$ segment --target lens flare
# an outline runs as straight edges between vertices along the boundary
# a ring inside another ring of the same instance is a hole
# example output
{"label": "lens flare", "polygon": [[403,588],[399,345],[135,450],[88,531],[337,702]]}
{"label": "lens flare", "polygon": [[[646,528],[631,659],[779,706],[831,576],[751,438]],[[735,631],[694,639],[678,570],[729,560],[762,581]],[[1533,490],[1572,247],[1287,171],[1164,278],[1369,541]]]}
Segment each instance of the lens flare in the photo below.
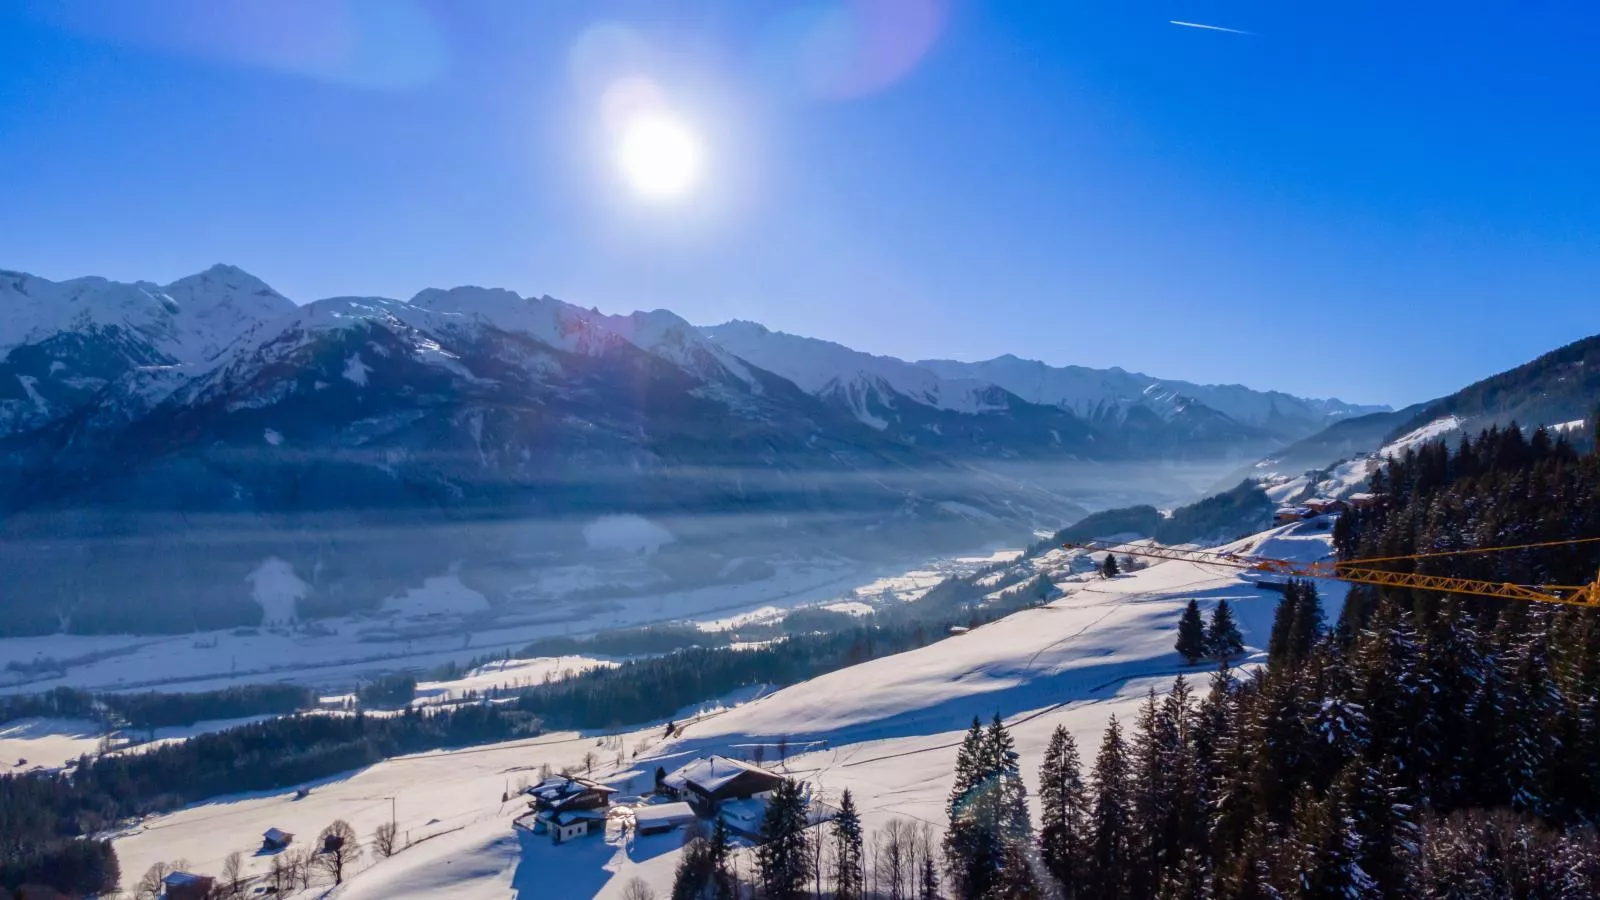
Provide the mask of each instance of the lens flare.
{"label": "lens flare", "polygon": [[637,114],[623,125],[616,148],[616,161],[624,177],[633,189],[644,197],[661,200],[674,199],[686,195],[699,180],[703,159],[702,145],[694,130],[680,118],[666,111],[653,111]]}

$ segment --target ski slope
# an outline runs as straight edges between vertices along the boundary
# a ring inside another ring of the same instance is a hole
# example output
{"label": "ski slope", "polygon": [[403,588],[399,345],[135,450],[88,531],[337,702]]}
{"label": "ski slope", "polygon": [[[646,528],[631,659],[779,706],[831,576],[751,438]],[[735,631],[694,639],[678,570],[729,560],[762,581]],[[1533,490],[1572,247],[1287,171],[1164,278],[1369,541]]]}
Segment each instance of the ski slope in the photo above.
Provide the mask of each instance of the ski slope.
{"label": "ski slope", "polygon": [[[1109,716],[1131,717],[1147,689],[1165,690],[1178,673],[1188,673],[1203,692],[1207,667],[1186,667],[1172,648],[1178,617],[1191,597],[1208,609],[1224,597],[1233,605],[1248,647],[1245,664],[1260,662],[1278,595],[1259,589],[1240,571],[1181,561],[1162,562],[1110,580],[1071,572],[1074,554],[1056,551],[1018,564],[1053,574],[1062,596],[1044,605],[907,653],[877,659],[680,723],[678,735],[665,740],[659,725],[611,736],[566,733],[484,747],[399,758],[320,783],[301,801],[288,792],[226,799],[150,819],[115,841],[129,885],[155,860],[188,859],[193,870],[215,872],[232,849],[247,852],[247,871],[264,871],[266,859],[249,856],[268,826],[310,837],[335,818],[346,818],[364,838],[389,817],[391,796],[402,835],[416,843],[391,859],[362,861],[364,868],[332,895],[347,900],[446,898],[618,897],[630,878],[641,877],[663,895],[670,886],[681,834],[625,840],[618,831],[561,845],[515,832],[510,823],[523,804],[501,802],[502,792],[536,776],[540,766],[578,765],[592,751],[603,760],[593,773],[628,795],[647,791],[657,766],[673,767],[711,752],[748,757],[758,744],[773,761],[779,740],[793,749],[781,768],[810,783],[813,795],[827,801],[850,788],[870,829],[899,817],[940,826],[957,745],[973,717],[1003,716],[1015,736],[1030,786],[1052,729],[1061,724],[1073,731],[1088,765]],[[1310,562],[1330,554],[1329,533],[1302,522],[1262,533],[1224,548]],[[1320,584],[1328,618],[1337,617],[1346,590],[1338,583]]]}

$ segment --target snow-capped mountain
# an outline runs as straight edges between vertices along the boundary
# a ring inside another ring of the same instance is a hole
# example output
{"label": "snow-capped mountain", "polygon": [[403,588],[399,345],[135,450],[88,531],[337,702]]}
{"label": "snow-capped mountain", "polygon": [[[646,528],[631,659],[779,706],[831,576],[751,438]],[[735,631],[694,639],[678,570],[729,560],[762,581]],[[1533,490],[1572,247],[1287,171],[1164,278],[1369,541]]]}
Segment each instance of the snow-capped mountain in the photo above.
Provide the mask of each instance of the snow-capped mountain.
{"label": "snow-capped mountain", "polygon": [[[138,370],[204,364],[258,326],[294,311],[294,304],[259,280],[234,267],[219,265],[163,286],[148,282],[120,283],[94,277],[55,282],[18,272],[0,271],[0,436],[45,425],[84,407]],[[178,384],[170,372],[136,378],[144,384],[131,395],[148,398],[151,388]]]}
{"label": "snow-capped mountain", "polygon": [[[863,423],[914,440],[961,430],[963,424],[987,423],[986,432],[1003,436],[1005,455],[1066,455],[1099,459],[1246,456],[1320,429],[1329,421],[1361,408],[1335,401],[1306,400],[1275,392],[1260,392],[1237,386],[1205,386],[1163,381],[1117,369],[1060,368],[1007,356],[981,363],[930,360],[916,363],[864,353],[830,342],[771,331],[756,323],[735,321],[701,330],[723,348],[850,412]],[[994,427],[1003,418],[1009,425],[1002,430]]]}
{"label": "snow-capped mountain", "polygon": [[1117,368],[1101,370],[1077,366],[1051,366],[1041,362],[1006,355],[979,363],[929,359],[916,364],[945,377],[975,379],[996,384],[1030,402],[1058,406],[1092,421],[1125,415],[1130,408],[1141,407],[1168,419],[1204,413],[1199,407],[1218,413],[1238,423],[1262,430],[1281,440],[1292,440],[1312,434],[1340,419],[1387,411],[1388,407],[1351,404],[1334,399],[1306,399],[1275,391],[1258,391],[1238,385],[1205,385],[1157,378]]}

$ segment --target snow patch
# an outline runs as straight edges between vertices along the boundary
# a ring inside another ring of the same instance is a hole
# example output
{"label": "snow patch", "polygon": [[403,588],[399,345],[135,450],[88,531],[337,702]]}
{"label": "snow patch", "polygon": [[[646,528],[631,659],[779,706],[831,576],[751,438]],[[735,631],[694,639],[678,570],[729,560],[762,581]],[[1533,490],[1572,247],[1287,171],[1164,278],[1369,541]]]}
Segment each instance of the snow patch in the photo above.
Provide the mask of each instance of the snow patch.
{"label": "snow patch", "polygon": [[371,370],[358,353],[350,356],[346,361],[342,374],[345,379],[359,386],[366,387]]}
{"label": "snow patch", "polygon": [[1380,457],[1391,458],[1402,455],[1408,450],[1414,449],[1460,428],[1463,422],[1458,416],[1451,415],[1433,421],[1403,436],[1379,450]]}
{"label": "snow patch", "polygon": [[263,439],[270,445],[276,447],[282,445],[284,439],[281,433],[271,428],[266,428],[263,433]]}
{"label": "snow patch", "polygon": [[310,585],[299,578],[290,562],[274,556],[265,560],[245,578],[252,586],[252,597],[263,609],[262,621],[263,625],[288,624],[297,619],[297,602],[310,594]]}
{"label": "snow patch", "polygon": [[643,517],[632,514],[603,516],[584,526],[583,535],[586,544],[591,550],[606,551],[621,551],[654,555],[662,546],[675,542],[675,536],[665,528]]}

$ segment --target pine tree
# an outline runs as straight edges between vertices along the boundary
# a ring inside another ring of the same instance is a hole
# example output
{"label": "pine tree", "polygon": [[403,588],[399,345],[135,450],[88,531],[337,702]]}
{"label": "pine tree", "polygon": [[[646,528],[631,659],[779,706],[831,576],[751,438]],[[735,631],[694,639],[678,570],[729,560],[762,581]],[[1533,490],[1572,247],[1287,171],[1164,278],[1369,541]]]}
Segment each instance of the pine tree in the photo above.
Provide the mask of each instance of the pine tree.
{"label": "pine tree", "polygon": [[1221,599],[1213,612],[1206,636],[1206,643],[1209,654],[1226,662],[1242,654],[1244,647],[1242,637],[1234,620],[1231,609],[1226,599]]}
{"label": "pine tree", "polygon": [[997,826],[999,807],[996,788],[993,747],[980,719],[974,718],[957,756],[954,784],[947,808],[949,822],[943,844],[953,889],[958,897],[983,897],[997,881],[1002,862],[1003,846]]}
{"label": "pine tree", "polygon": [[1140,897],[1153,895],[1162,874],[1175,854],[1180,813],[1177,778],[1182,756],[1177,724],[1150,688],[1135,725],[1131,761],[1132,813],[1134,861],[1129,871],[1128,883],[1132,895]]}
{"label": "pine tree", "polygon": [[985,900],[1042,900],[1044,894],[1040,889],[1039,881],[1031,866],[1030,845],[1013,841],[1005,846],[1000,879],[983,896]]}
{"label": "pine tree", "polygon": [[862,865],[863,837],[860,820],[851,792],[847,789],[843,792],[838,813],[834,818],[831,826],[834,845],[834,894],[837,900],[860,900],[864,891],[864,882]]}
{"label": "pine tree", "polygon": [[1314,582],[1307,580],[1298,580],[1297,602],[1289,637],[1289,644],[1293,662],[1302,662],[1309,657],[1315,645],[1325,632],[1325,617]]}
{"label": "pine tree", "polygon": [[700,900],[705,897],[713,881],[715,861],[707,839],[696,828],[687,834],[679,860],[671,893],[672,900]]}
{"label": "pine tree", "polygon": [[1101,566],[1100,570],[1101,576],[1108,579],[1120,575],[1120,567],[1114,555],[1108,552]]}
{"label": "pine tree", "polygon": [[1361,838],[1357,833],[1343,792],[1336,787],[1321,799],[1303,798],[1297,805],[1296,814],[1299,860],[1296,866],[1299,872],[1297,895],[1312,900],[1360,900],[1380,896],[1372,877],[1360,866]]}
{"label": "pine tree", "polygon": [[714,821],[712,834],[708,846],[709,866],[712,891],[714,900],[735,900],[739,891],[735,876],[730,866],[732,851],[732,837],[723,818],[719,815]]}
{"label": "pine tree", "polygon": [[1191,598],[1180,620],[1175,648],[1190,666],[1207,655],[1207,645],[1204,625],[1197,601]]}
{"label": "pine tree", "polygon": [[924,856],[922,869],[919,900],[940,900],[940,884],[936,865],[931,854]]}
{"label": "pine tree", "polygon": [[989,773],[987,780],[994,786],[998,808],[995,827],[1001,841],[1008,845],[1022,844],[1031,847],[1033,837],[1027,802],[1027,790],[1020,771],[1020,759],[1013,740],[997,712],[986,733],[986,751]]}
{"label": "pine tree", "polygon": [[1093,844],[1089,867],[1092,896],[1106,900],[1118,900],[1130,896],[1127,891],[1128,867],[1134,863],[1130,850],[1132,838],[1132,809],[1129,762],[1119,723],[1112,715],[1092,772],[1094,799],[1092,814]]}
{"label": "pine tree", "polygon": [[1064,726],[1058,725],[1051,737],[1040,771],[1041,825],[1039,835],[1040,854],[1044,867],[1056,880],[1065,899],[1070,900],[1083,894],[1090,834],[1088,825],[1090,816],[1089,799],[1081,777],[1081,763],[1074,739]]}
{"label": "pine tree", "polygon": [[765,897],[775,900],[800,900],[805,896],[812,865],[806,828],[806,805],[799,784],[791,779],[784,779],[773,791],[760,827],[761,845],[757,852],[758,868]]}
{"label": "pine tree", "polygon": [[1268,644],[1268,655],[1269,663],[1276,666],[1287,665],[1290,661],[1291,633],[1294,627],[1294,619],[1298,608],[1299,580],[1291,580],[1285,587],[1283,595],[1276,607]]}

